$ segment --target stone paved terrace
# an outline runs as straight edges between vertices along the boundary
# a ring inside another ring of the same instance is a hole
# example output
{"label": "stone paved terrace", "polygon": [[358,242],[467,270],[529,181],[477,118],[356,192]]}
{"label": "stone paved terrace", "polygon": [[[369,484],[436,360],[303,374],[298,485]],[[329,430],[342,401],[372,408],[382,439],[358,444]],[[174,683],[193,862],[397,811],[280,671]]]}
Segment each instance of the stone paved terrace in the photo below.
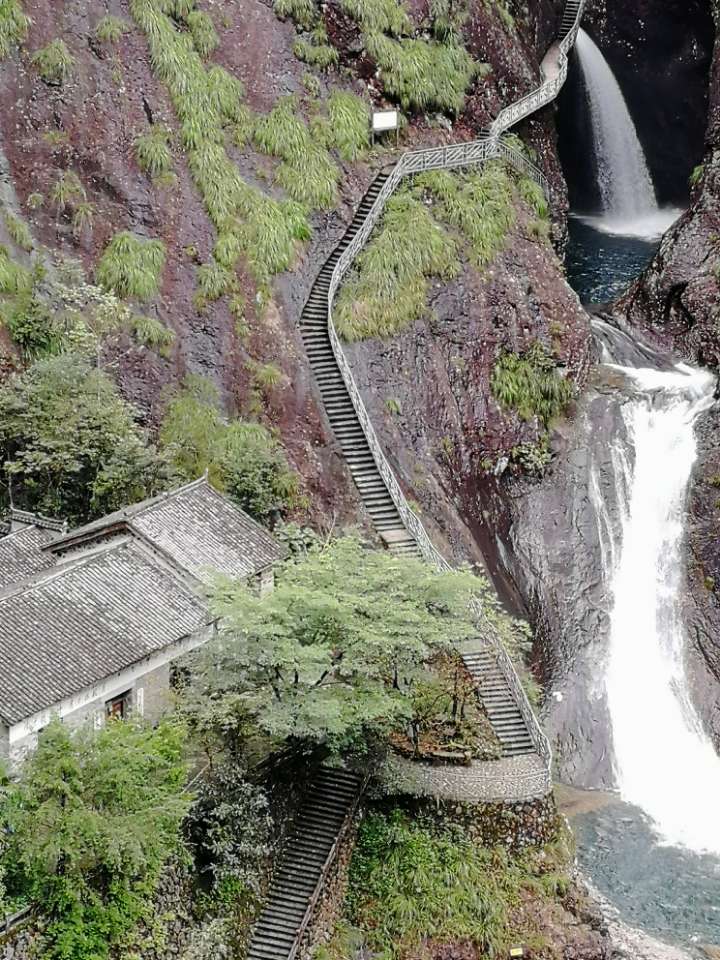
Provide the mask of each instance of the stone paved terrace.
{"label": "stone paved terrace", "polygon": [[386,761],[382,774],[383,786],[391,793],[459,802],[518,802],[545,798],[552,787],[549,773],[542,759],[534,753],[491,761],[474,761],[468,765],[444,765],[421,762],[394,755]]}

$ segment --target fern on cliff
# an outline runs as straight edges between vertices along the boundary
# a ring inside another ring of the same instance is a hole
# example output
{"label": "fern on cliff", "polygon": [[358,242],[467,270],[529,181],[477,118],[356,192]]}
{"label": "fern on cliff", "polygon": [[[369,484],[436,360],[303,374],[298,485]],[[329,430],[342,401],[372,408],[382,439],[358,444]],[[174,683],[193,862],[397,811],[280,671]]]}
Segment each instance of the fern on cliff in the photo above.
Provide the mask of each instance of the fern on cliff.
{"label": "fern on cliff", "polygon": [[97,267],[97,281],[101,286],[122,298],[133,298],[141,300],[148,300],[159,292],[160,280],[166,257],[165,245],[159,240],[146,240],[124,230],[115,235],[106,248]]}
{"label": "fern on cliff", "polygon": [[458,273],[459,265],[456,243],[448,233],[435,222],[425,206],[405,190],[395,195],[388,203],[379,228],[357,260],[355,272],[341,290],[335,312],[335,321],[339,332],[346,340],[357,340],[370,337],[388,337],[396,334],[421,317],[426,311],[430,276],[437,276],[448,280]]}
{"label": "fern on cliff", "polygon": [[20,44],[26,35],[30,24],[30,18],[24,13],[20,0],[4,0],[0,5],[0,61],[7,57],[14,47]]}

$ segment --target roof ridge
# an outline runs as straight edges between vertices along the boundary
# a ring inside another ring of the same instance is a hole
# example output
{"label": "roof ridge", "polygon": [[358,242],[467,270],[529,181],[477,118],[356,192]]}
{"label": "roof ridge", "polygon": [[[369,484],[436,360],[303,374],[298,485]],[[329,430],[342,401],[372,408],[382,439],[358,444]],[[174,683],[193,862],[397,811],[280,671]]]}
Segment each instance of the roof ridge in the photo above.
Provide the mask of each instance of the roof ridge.
{"label": "roof ridge", "polygon": [[9,511],[10,519],[28,523],[28,525],[36,526],[64,533],[67,529],[67,519],[60,520],[28,511],[21,510],[12,506]]}

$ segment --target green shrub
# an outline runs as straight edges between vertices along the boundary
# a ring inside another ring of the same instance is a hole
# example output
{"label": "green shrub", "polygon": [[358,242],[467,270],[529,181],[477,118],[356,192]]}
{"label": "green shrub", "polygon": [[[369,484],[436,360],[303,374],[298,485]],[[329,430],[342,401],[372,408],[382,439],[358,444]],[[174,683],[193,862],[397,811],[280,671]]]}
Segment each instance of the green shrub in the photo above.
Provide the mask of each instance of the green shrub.
{"label": "green shrub", "polygon": [[165,465],[147,444],[145,435],[135,424],[135,411],[120,396],[115,386],[102,372],[73,354],[62,353],[57,356],[39,360],[21,374],[13,376],[0,387],[0,461],[4,478],[2,488],[6,489],[11,478],[15,505],[51,516],[65,517],[72,523],[80,523],[141,499],[161,489],[168,482]]}
{"label": "green shrub", "polygon": [[232,271],[223,266],[218,262],[210,262],[199,267],[197,274],[197,288],[200,295],[205,301],[215,301],[232,290],[237,286],[237,281]]}
{"label": "green shrub", "polygon": [[128,23],[124,19],[110,15],[106,15],[99,20],[95,32],[96,37],[100,43],[116,43],[129,31],[130,27]]}
{"label": "green shrub", "polygon": [[198,478],[206,469],[212,484],[225,491],[244,509],[256,518],[262,520],[288,510],[298,501],[298,476],[289,466],[276,435],[260,424],[234,420],[228,423],[222,417],[218,392],[210,382],[198,377],[188,377],[182,389],[171,398],[161,425],[160,446],[181,476],[189,480]]}
{"label": "green shrub", "polygon": [[524,938],[517,928],[516,912],[524,890],[539,891],[537,854],[514,859],[503,849],[484,847],[472,841],[459,829],[435,827],[426,822],[412,820],[397,808],[388,815],[370,814],[361,825],[351,863],[348,902],[349,918],[366,933],[371,951],[388,951],[382,955],[390,958],[415,954],[427,939],[440,943],[467,941],[484,957],[505,957],[513,943]]}
{"label": "green shrub", "polygon": [[46,83],[56,85],[64,83],[69,77],[75,64],[75,60],[63,40],[58,38],[36,52],[31,58],[31,62],[38,72],[40,76]]}
{"label": "green shrub", "polygon": [[335,311],[335,321],[339,333],[350,341],[376,336],[388,337],[396,334],[421,317],[427,309],[428,278],[435,275],[448,280],[458,273],[460,267],[455,240],[435,222],[424,204],[404,190],[393,197],[387,204],[381,223],[357,260],[355,271],[341,289]]}
{"label": "green shrub", "polygon": [[0,294],[13,295],[33,287],[33,279],[29,270],[14,262],[10,257],[8,250],[4,245],[0,245]]}
{"label": "green shrub", "polygon": [[332,92],[328,100],[328,112],[329,122],[327,130],[328,143],[337,149],[343,159],[352,162],[363,157],[370,145],[369,130],[369,104],[351,92],[337,90]]}
{"label": "green shrub", "polygon": [[326,71],[338,64],[339,58],[337,50],[332,46],[326,43],[313,40],[309,41],[299,38],[293,45],[293,52],[299,60],[320,71]]}
{"label": "green shrub", "polygon": [[308,31],[314,24],[318,16],[318,9],[315,0],[274,0],[273,8],[278,17],[285,19],[287,18],[291,19],[299,26]]}
{"label": "green shrub", "polygon": [[158,319],[144,315],[134,315],[132,327],[136,340],[144,346],[158,349],[161,354],[166,355],[175,340],[175,333]]}
{"label": "green shrub", "polygon": [[27,252],[33,250],[33,242],[32,235],[27,225],[24,221],[8,212],[4,213],[4,221],[9,235],[15,245]]}
{"label": "green shrub", "polygon": [[26,35],[31,22],[29,17],[24,14],[22,6],[19,0],[4,0],[0,7],[0,61],[6,57],[16,45],[19,45]]}
{"label": "green shrub", "polygon": [[363,31],[369,34],[389,34],[396,37],[405,36],[413,32],[413,24],[403,3],[396,0],[341,0],[342,9],[362,27]]}
{"label": "green shrub", "polygon": [[146,240],[124,230],[115,235],[106,248],[99,262],[96,273],[98,283],[106,289],[112,291],[121,298],[133,298],[141,300],[147,300],[158,294],[161,275],[164,267],[166,255],[165,245],[159,240]]}
{"label": "green shrub", "polygon": [[86,199],[86,192],[77,174],[72,169],[59,173],[52,190],[51,197],[56,206],[61,210],[73,204]]}
{"label": "green shrub", "polygon": [[372,34],[367,37],[366,45],[369,55],[375,60],[380,70],[384,90],[389,97],[398,101],[403,109],[419,111],[436,110],[455,115],[460,114],[464,106],[466,90],[477,73],[478,66],[462,46],[418,39],[395,40],[383,34]]}
{"label": "green shrub", "polygon": [[302,75],[301,81],[309,96],[315,98],[320,98],[321,90],[320,82],[314,74],[307,72]]}
{"label": "green shrub", "polygon": [[701,182],[705,171],[705,167],[703,163],[702,163],[694,167],[689,179],[689,185],[694,188]]}
{"label": "green shrub", "polygon": [[573,388],[571,382],[559,376],[553,359],[540,343],[536,342],[524,355],[505,353],[496,362],[493,369],[491,384],[492,393],[501,406],[515,410],[523,420],[530,420],[536,417],[545,426],[565,411],[573,396]]}
{"label": "green shrub", "polygon": [[186,21],[196,48],[201,57],[205,60],[219,44],[219,39],[212,18],[205,12],[194,10],[187,14]]}
{"label": "green shrub", "polygon": [[221,234],[234,233],[258,283],[267,284],[271,275],[288,268],[294,256],[296,242],[308,238],[310,230],[305,210],[290,201],[276,201],[245,183],[225,150],[226,129],[238,128],[249,120],[249,113],[236,101],[243,88],[218,67],[207,71],[195,47],[177,28],[169,16],[165,0],[130,0],[131,13],[147,36],[154,72],[167,87],[180,121],[183,146],[187,150],[190,169],[212,222]]}
{"label": "green shrub", "polygon": [[172,155],[169,148],[170,132],[167,127],[155,124],[148,131],[136,138],[134,145],[137,162],[143,172],[154,178],[170,172],[172,168]]}
{"label": "green shrub", "polygon": [[55,718],[40,734],[37,750],[26,758],[13,782],[3,786],[0,823],[5,840],[3,859],[12,864],[12,885],[28,895],[43,921],[43,956],[48,960],[104,960],[118,950],[140,920],[149,918],[153,895],[163,867],[171,856],[182,849],[180,826],[191,799],[183,790],[187,771],[182,757],[183,739],[180,730],[165,723],[155,729],[132,722],[112,722],[98,733],[87,727],[75,732]]}

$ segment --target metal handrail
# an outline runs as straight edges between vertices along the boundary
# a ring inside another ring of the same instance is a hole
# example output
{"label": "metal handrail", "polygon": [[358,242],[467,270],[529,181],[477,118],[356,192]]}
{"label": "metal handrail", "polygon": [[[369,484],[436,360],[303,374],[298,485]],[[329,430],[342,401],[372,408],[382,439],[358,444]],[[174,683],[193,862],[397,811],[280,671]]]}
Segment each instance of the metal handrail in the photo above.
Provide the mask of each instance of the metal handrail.
{"label": "metal handrail", "polygon": [[[558,57],[558,76],[543,83],[538,89],[500,113],[490,128],[490,133],[476,140],[406,152],[400,157],[383,186],[356,235],[340,257],[333,270],[328,291],[328,333],[334,356],[376,465],[406,529],[416,542],[424,559],[440,570],[452,570],[451,566],[435,547],[417,514],[412,510],[384,453],[336,331],[332,315],[332,305],[343,277],[364,246],[381,216],[387,202],[405,177],[429,170],[476,166],[495,158],[504,159],[539,185],[549,200],[551,191],[548,181],[539,169],[521,153],[501,138],[501,134],[525,115],[552,101],[557,95],[567,76],[568,54],[576,39],[586,0],[569,0],[565,16],[576,11],[572,25],[560,43]],[[479,601],[473,600],[473,611],[482,625],[485,639],[494,650],[498,664],[510,687],[525,721],[537,752],[549,769],[552,761],[550,745],[528,700],[519,677],[495,629],[488,620]]]}

